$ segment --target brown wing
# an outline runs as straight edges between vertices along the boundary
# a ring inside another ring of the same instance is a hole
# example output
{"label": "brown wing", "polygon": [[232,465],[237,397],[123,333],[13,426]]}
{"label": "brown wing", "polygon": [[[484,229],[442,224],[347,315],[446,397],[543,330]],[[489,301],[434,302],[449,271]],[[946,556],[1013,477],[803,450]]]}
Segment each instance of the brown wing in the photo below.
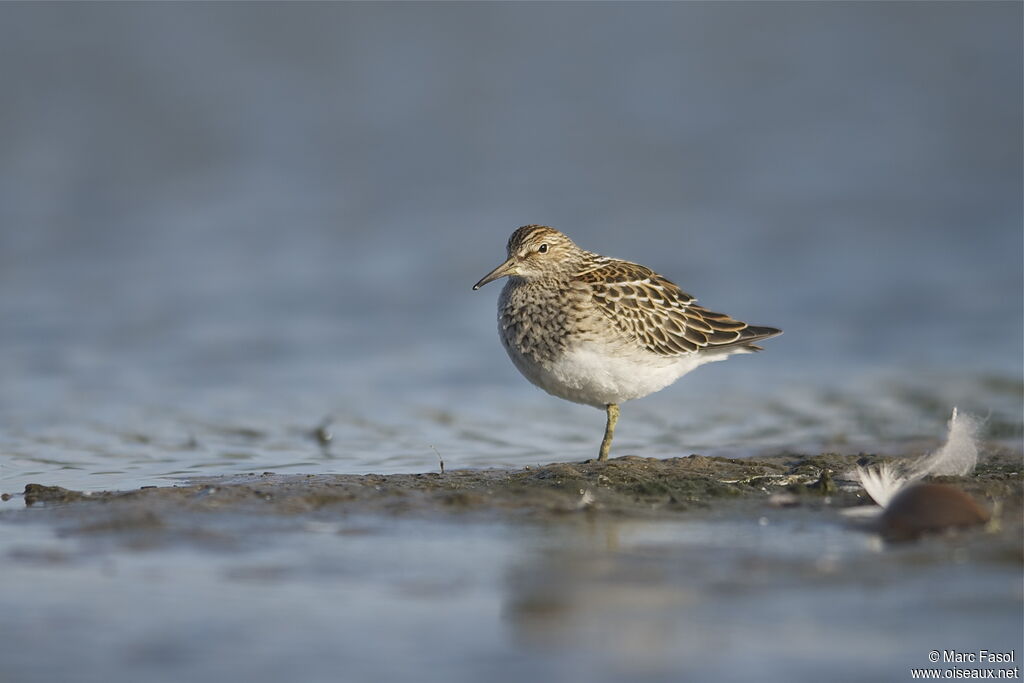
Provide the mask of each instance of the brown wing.
{"label": "brown wing", "polygon": [[754,327],[723,314],[712,312],[696,304],[696,299],[665,278],[643,266],[623,261],[610,260],[596,268],[577,274],[577,279],[589,285],[594,303],[617,326],[652,352],[668,356],[739,345],[749,345],[753,342],[780,333],[776,328]]}

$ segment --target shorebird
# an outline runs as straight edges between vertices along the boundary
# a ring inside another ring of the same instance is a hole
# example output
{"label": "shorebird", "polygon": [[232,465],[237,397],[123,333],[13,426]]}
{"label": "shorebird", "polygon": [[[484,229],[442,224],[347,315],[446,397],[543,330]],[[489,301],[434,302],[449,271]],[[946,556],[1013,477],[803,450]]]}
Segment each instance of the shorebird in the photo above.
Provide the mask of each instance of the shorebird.
{"label": "shorebird", "polygon": [[541,225],[526,225],[513,232],[507,243],[507,259],[473,286],[474,290],[502,277],[508,278],[498,301],[499,336],[514,365],[529,381],[558,398],[605,409],[607,421],[597,460],[607,460],[621,403],[657,392],[702,364],[726,359],[730,355],[762,350],[754,343],[782,333],[778,328],[750,325],[697,305],[696,299],[667,279],[644,266],[586,251],[556,229]]}

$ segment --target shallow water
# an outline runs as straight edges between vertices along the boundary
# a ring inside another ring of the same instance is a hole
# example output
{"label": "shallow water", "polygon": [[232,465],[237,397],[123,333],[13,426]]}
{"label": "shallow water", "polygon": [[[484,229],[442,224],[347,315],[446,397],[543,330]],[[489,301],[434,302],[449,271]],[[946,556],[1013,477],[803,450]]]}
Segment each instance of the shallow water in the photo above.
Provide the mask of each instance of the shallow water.
{"label": "shallow water", "polygon": [[[986,447],[1022,450],[1024,303],[1021,135],[1021,6],[1015,3],[711,4],[344,4],[299,5],[0,5],[0,129],[0,492],[18,493],[29,481],[93,491],[170,484],[193,476],[261,472],[413,472],[460,467],[519,466],[593,456],[604,424],[600,412],[550,398],[521,379],[500,349],[494,325],[496,285],[471,293],[470,285],[502,259],[506,236],[521,223],[542,222],[561,228],[585,248],[648,264],[715,309],[786,330],[760,354],[704,368],[657,395],[624,406],[615,451],[654,457],[832,451],[918,453],[935,445],[953,406],[984,418]],[[174,651],[205,672],[220,666],[202,639],[183,636],[182,594],[205,606],[216,635],[278,652],[335,653],[336,615],[303,580],[282,580],[283,591],[311,609],[293,641],[274,641],[273,616],[254,582],[223,579],[226,568],[200,548],[53,567],[16,565],[5,574],[2,605],[41,604],[27,625],[65,608],[68,624],[89,624],[103,602],[69,597],[95,594],[123,605],[139,600],[179,621],[146,633],[120,671],[144,670]],[[482,647],[480,671],[507,662],[513,647],[499,622],[510,558],[566,532],[424,525],[424,534],[468,534],[481,552],[439,544],[436,557],[460,557],[462,618],[440,630],[431,620],[439,598],[407,600],[372,578],[422,532],[411,522],[389,522],[367,541],[361,575],[330,590],[367,605],[358,588],[375,585],[383,602],[374,627],[408,624],[384,663],[407,672],[429,654],[438,672],[458,637]],[[514,666],[598,679],[611,673],[572,650]],[[774,599],[764,596],[748,631],[787,644],[814,635],[811,615],[785,636],[771,628]],[[293,552],[299,576],[323,534],[275,534],[266,561]],[[125,615],[100,647],[80,642],[80,657],[117,647],[141,625]],[[664,653],[704,640],[666,615]],[[938,561],[934,580],[985,592],[957,567]],[[10,554],[21,535],[48,531],[2,525],[0,556]],[[162,594],[147,577],[165,564],[177,568]],[[24,633],[0,654],[36,658]],[[850,631],[870,643],[866,612],[858,612]],[[792,552],[805,552],[825,530],[814,526]],[[816,597],[783,591],[813,616]],[[240,571],[260,555],[249,550],[228,561]],[[984,608],[962,618],[987,634]],[[719,641],[739,643],[722,615]],[[103,573],[111,565],[130,578],[122,584]],[[844,584],[837,593],[855,601],[861,589]],[[700,590],[675,577],[670,591]],[[701,661],[671,671],[704,672]]]}
{"label": "shallow water", "polygon": [[[1008,651],[1020,645],[1019,562],[976,535],[887,549],[871,536],[849,528],[829,510],[729,509],[697,514],[679,523],[570,518],[554,524],[516,524],[351,517],[328,519],[208,518],[175,520],[185,540],[149,545],[138,535],[68,534],[45,525],[7,525],[3,668],[21,680],[176,680],[196,676],[259,681],[276,681],[300,671],[304,680],[371,679],[476,680],[485,675],[508,681],[537,676],[582,680],[817,680],[824,670],[834,680],[902,680],[936,648]],[[63,643],[61,657],[43,657],[34,646],[44,632],[48,641]],[[83,628],[102,613],[103,629]]]}
{"label": "shallow water", "polygon": [[[438,471],[442,459],[447,468],[495,466],[519,467],[557,460],[582,460],[593,456],[604,424],[600,411],[563,403],[540,393],[509,373],[509,385],[451,392],[441,406],[407,396],[390,403],[385,396],[366,396],[360,405],[339,407],[337,402],[317,403],[317,393],[284,406],[280,396],[241,398],[235,406],[204,404],[162,409],[158,406],[89,406],[77,420],[58,415],[12,424],[0,437],[4,457],[0,491],[19,492],[29,481],[86,490],[134,488],[153,484],[166,485],[196,476],[269,471],[296,472],[392,473]],[[915,383],[862,379],[842,390],[805,386],[718,389],[717,400],[696,400],[687,390],[695,376],[654,398],[627,405],[616,438],[616,453],[665,458],[691,454],[739,456],[785,452],[816,452],[917,454],[935,446],[944,435],[947,405],[984,417],[989,449],[999,444],[1019,450],[1020,419],[1011,414],[1019,398],[1014,386],[999,386],[987,376]],[[771,362],[766,353],[750,362]]]}

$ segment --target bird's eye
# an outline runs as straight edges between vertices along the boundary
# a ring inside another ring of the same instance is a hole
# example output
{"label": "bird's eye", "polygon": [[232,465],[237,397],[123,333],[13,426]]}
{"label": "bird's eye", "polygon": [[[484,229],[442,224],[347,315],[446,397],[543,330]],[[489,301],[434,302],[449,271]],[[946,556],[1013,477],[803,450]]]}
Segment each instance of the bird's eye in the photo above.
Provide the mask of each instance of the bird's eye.
{"label": "bird's eye", "polygon": [[544,254],[548,252],[548,246],[545,242],[545,244],[541,244],[538,248],[538,252],[542,254]]}

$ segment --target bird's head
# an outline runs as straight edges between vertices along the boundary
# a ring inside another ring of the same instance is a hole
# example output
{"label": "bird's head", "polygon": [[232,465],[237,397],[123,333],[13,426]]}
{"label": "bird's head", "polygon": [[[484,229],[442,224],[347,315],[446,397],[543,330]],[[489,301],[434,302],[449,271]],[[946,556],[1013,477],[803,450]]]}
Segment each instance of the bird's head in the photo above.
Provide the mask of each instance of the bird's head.
{"label": "bird's head", "polygon": [[566,235],[550,227],[539,225],[528,225],[519,228],[510,237],[507,244],[507,260],[485,276],[473,286],[474,291],[493,280],[508,276],[515,276],[528,280],[556,276],[571,269],[584,253]]}

